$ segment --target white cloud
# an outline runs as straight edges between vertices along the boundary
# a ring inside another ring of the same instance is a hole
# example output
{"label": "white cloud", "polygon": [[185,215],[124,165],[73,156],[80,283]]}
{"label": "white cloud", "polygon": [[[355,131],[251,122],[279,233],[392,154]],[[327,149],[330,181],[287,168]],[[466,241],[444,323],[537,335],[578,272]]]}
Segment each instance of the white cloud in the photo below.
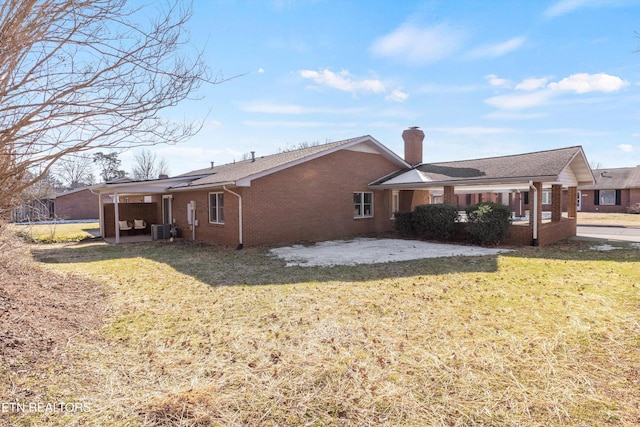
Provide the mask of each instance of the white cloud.
{"label": "white cloud", "polygon": [[400,90],[396,89],[391,92],[391,94],[386,97],[386,99],[391,101],[398,102],[403,102],[407,100],[409,96],[408,94]]}
{"label": "white cloud", "polygon": [[494,58],[503,56],[521,47],[526,40],[524,37],[516,37],[504,42],[488,45],[482,45],[472,50],[468,55],[469,58]]}
{"label": "white cloud", "polygon": [[377,56],[392,58],[399,61],[415,65],[424,65],[442,60],[457,51],[466,37],[466,33],[461,30],[452,28],[446,24],[440,24],[432,27],[422,28],[409,24],[403,24],[391,33],[375,40],[370,49],[373,54]]}
{"label": "white cloud", "polygon": [[346,108],[324,107],[307,107],[295,104],[285,104],[273,103],[266,101],[253,101],[249,102],[240,103],[240,109],[245,112],[271,114],[287,114],[291,115],[308,114],[324,114],[347,115],[358,115],[367,114],[367,109],[362,107],[358,108]]}
{"label": "white cloud", "polygon": [[527,91],[531,91],[544,88],[548,82],[548,78],[544,77],[542,78],[531,78],[523,80],[523,81],[515,86],[515,89]]}
{"label": "white cloud", "polygon": [[628,153],[632,152],[634,151],[634,147],[632,145],[628,144],[620,144],[619,146],[618,144],[618,149],[623,152]]}
{"label": "white cloud", "polygon": [[249,112],[259,113],[276,114],[300,114],[304,113],[304,108],[298,105],[288,104],[274,104],[266,102],[262,102],[258,101],[242,105],[242,111]]}
{"label": "white cloud", "polygon": [[385,86],[380,80],[372,79],[354,80],[348,70],[342,70],[339,74],[326,69],[320,71],[302,70],[299,72],[301,77],[312,80],[319,85],[329,87],[343,91],[353,93],[366,92],[381,93],[385,91]]}
{"label": "white cloud", "polygon": [[429,128],[429,131],[443,133],[451,135],[486,135],[505,134],[513,132],[513,129],[506,128],[484,127],[446,127],[444,128]]}
{"label": "white cloud", "polygon": [[569,13],[582,7],[588,6],[594,2],[587,0],[562,0],[555,3],[546,9],[544,13],[547,18],[553,18]]}
{"label": "white cloud", "polygon": [[510,84],[509,80],[501,78],[494,74],[489,74],[484,77],[490,85],[494,87],[501,88],[509,87],[511,85]]}
{"label": "white cloud", "polygon": [[258,70],[258,73],[263,73],[265,72],[264,68],[260,67]]}
{"label": "white cloud", "polygon": [[524,113],[508,111],[494,111],[483,116],[488,119],[507,120],[528,120],[537,119],[542,117],[546,115],[541,113]]}
{"label": "white cloud", "polygon": [[540,91],[523,94],[518,93],[494,96],[484,100],[487,104],[500,109],[509,110],[516,110],[535,107],[545,104],[548,102],[552,95],[550,91],[543,90],[545,91]]}
{"label": "white cloud", "polygon": [[606,93],[615,92],[627,86],[629,83],[623,80],[619,77],[603,73],[592,74],[582,73],[577,73],[563,79],[556,83],[551,83],[547,86],[552,90],[557,91],[571,91],[580,94],[592,92],[604,92]]}

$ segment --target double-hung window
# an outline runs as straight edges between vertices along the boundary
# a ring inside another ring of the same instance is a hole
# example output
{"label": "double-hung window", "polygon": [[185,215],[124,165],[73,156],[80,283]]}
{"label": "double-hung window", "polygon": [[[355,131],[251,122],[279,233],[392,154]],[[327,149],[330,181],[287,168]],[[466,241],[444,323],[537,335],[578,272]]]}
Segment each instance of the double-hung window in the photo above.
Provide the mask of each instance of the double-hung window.
{"label": "double-hung window", "polygon": [[373,217],[373,192],[353,192],[354,208],[354,218],[362,218]]}
{"label": "double-hung window", "polygon": [[621,190],[595,190],[594,199],[594,205],[621,205]]}
{"label": "double-hung window", "polygon": [[211,223],[224,224],[224,193],[209,193],[209,222]]}
{"label": "double-hung window", "polygon": [[551,190],[543,190],[542,195],[542,204],[551,204],[552,202],[552,194]]}

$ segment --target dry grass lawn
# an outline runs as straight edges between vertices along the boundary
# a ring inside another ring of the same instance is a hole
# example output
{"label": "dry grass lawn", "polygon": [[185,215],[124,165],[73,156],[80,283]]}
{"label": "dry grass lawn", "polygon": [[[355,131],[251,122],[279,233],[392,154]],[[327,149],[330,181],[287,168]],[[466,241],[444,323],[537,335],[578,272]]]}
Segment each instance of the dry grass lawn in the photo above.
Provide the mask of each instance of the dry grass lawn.
{"label": "dry grass lawn", "polygon": [[495,426],[640,425],[640,249],[623,243],[612,251],[594,251],[590,242],[563,243],[547,248],[527,248],[494,257],[432,259],[388,264],[324,268],[288,268],[261,249],[230,251],[212,247],[162,242],[114,246],[93,242],[32,247],[41,276],[85,279],[87,295],[77,294],[78,301],[101,299],[99,323],[88,323],[58,344],[59,354],[23,360],[13,353],[11,362],[1,364],[0,402],[79,402],[84,410],[73,412],[9,412],[1,414],[7,425],[207,426],[274,425],[350,426],[373,425]]}

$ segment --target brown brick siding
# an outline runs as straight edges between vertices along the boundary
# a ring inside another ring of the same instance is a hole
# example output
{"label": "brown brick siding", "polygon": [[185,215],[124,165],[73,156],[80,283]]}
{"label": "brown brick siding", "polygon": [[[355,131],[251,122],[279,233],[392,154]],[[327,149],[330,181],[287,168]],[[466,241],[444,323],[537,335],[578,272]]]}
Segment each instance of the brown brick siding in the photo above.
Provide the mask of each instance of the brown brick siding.
{"label": "brown brick siding", "polygon": [[631,202],[631,191],[636,191],[640,192],[640,190],[621,189],[621,205],[595,205],[595,190],[579,190],[581,193],[581,211],[584,212],[618,213],[627,213],[627,208]]}
{"label": "brown brick siding", "polygon": [[59,219],[77,220],[86,219],[99,219],[99,199],[98,195],[94,194],[89,190],[85,189],[56,197],[54,204],[55,216]]}
{"label": "brown brick siding", "polygon": [[[267,245],[348,237],[386,232],[394,229],[391,218],[391,191],[371,191],[367,185],[382,176],[397,170],[396,166],[380,155],[346,150],[341,150],[254,180],[249,187],[230,189],[243,197],[243,242],[245,246]],[[190,228],[186,224],[186,205],[189,200],[196,200],[199,225],[196,229],[196,239],[226,246],[238,245],[238,198],[229,192],[224,192],[225,224],[210,224],[208,218],[208,193],[222,191],[217,189],[203,192],[174,193],[173,213],[178,228],[182,229],[184,238],[191,238]],[[358,191],[374,193],[374,216],[370,218],[354,219],[353,193]]]}

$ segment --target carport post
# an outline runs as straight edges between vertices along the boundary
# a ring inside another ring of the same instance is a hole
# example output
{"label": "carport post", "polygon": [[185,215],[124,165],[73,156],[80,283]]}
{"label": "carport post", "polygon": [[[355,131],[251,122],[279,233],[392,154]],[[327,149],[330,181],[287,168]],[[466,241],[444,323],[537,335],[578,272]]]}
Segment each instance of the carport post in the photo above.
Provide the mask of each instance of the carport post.
{"label": "carport post", "polygon": [[118,197],[118,193],[114,191],[114,205],[115,227],[115,243],[118,244],[120,243],[120,239],[119,220],[119,210]]}

